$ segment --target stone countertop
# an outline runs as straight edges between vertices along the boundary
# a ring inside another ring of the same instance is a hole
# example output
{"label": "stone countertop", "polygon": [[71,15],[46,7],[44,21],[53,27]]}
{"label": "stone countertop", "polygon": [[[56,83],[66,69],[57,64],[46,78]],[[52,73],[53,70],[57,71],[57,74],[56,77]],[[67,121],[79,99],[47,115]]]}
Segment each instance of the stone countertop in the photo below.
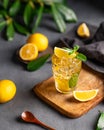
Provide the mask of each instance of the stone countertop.
{"label": "stone countertop", "polygon": [[[101,103],[84,115],[82,117],[75,119],[68,118],[64,116],[59,113],[54,109],[42,101],[32,92],[32,88],[38,83],[52,76],[51,63],[46,63],[43,67],[38,70],[34,72],[30,72],[26,70],[25,66],[20,62],[18,60],[15,56],[15,53],[18,48],[25,43],[26,39],[26,37],[18,34],[16,34],[14,40],[11,42],[5,41],[1,36],[0,39],[0,79],[9,79],[14,81],[17,87],[17,92],[15,98],[9,102],[4,104],[0,104],[0,130],[43,130],[43,128],[33,124],[29,124],[25,123],[20,120],[20,115],[23,111],[28,110],[34,113],[36,117],[48,125],[49,125],[57,130],[95,130],[96,126],[96,124],[99,114],[99,110],[103,111],[104,109],[104,104],[102,103]],[[100,6],[96,6],[96,4],[81,0],[77,1],[75,0],[72,0],[68,1],[69,5],[76,13],[78,17],[78,22],[83,21],[87,22],[90,24],[97,26],[102,22],[104,18],[104,14],[103,10]],[[50,16],[48,19],[44,18],[46,20],[42,20],[42,22],[40,26],[37,31],[42,33],[46,35],[49,39],[50,45],[51,45],[58,39],[62,36],[62,35],[64,35],[56,31],[54,23],[50,20]],[[74,25],[76,23],[72,24],[67,24],[67,28],[66,32],[70,30]]]}

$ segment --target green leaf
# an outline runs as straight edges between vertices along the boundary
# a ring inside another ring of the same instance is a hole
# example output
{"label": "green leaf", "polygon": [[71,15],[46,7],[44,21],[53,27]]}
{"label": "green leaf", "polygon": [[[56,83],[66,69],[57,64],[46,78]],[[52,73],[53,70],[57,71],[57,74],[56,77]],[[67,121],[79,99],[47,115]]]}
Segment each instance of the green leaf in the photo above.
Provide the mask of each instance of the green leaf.
{"label": "green leaf", "polygon": [[2,21],[1,23],[0,21],[0,30],[1,32],[6,25],[6,21]]}
{"label": "green leaf", "polygon": [[39,25],[42,18],[43,10],[44,10],[44,6],[40,6],[40,7],[37,14],[37,18],[34,26],[32,30],[32,32],[33,34]]}
{"label": "green leaf", "polygon": [[100,117],[99,117],[96,130],[103,130],[104,126],[104,112],[100,112]]}
{"label": "green leaf", "polygon": [[78,51],[79,47],[78,45],[75,45],[73,49],[74,51],[74,52]]}
{"label": "green leaf", "polygon": [[29,35],[30,34],[28,30],[26,30],[28,29],[18,23],[14,21],[14,26],[17,31],[18,32],[25,35]]}
{"label": "green leaf", "polygon": [[56,6],[60,13],[62,13],[62,14],[64,17],[66,21],[71,22],[76,22],[77,20],[76,14],[75,14],[73,10],[62,4],[57,4]]}
{"label": "green leaf", "polygon": [[[79,47],[80,46],[76,45],[72,48],[74,49],[72,49],[65,47],[63,49],[67,50],[69,54],[69,55],[78,51]],[[86,61],[87,59],[87,58],[84,54],[80,53],[79,52],[76,56],[76,58],[82,61]]]}
{"label": "green leaf", "polygon": [[42,0],[42,2],[46,3],[50,2],[57,3],[62,3],[63,0]]}
{"label": "green leaf", "polygon": [[69,54],[71,54],[77,51],[78,51],[79,47],[80,46],[76,45],[72,48],[74,49],[72,49],[65,47],[63,48],[68,51]]}
{"label": "green leaf", "polygon": [[76,57],[76,58],[81,60],[82,61],[86,61],[87,59],[87,58],[84,54],[80,53],[78,53]]}
{"label": "green leaf", "polygon": [[0,13],[0,22],[4,21],[5,20],[2,13],[1,15]]}
{"label": "green leaf", "polygon": [[66,0],[62,0],[62,4],[67,5],[67,1]]}
{"label": "green leaf", "polygon": [[69,87],[72,88],[76,86],[78,79],[78,74],[76,73],[72,75],[69,81]]}
{"label": "green leaf", "polygon": [[20,9],[21,5],[20,0],[15,0],[15,1],[10,8],[9,11],[10,16],[15,16],[18,12]]}
{"label": "green leaf", "polygon": [[0,14],[5,18],[9,16],[8,15],[6,11],[4,10],[0,10]]}
{"label": "green leaf", "polygon": [[13,40],[15,32],[12,21],[11,24],[10,22],[7,26],[7,28],[6,32],[7,38],[9,41]]}
{"label": "green leaf", "polygon": [[26,25],[29,25],[30,21],[31,22],[33,18],[34,7],[30,5],[32,4],[30,3],[29,1],[25,7],[24,14],[23,18],[24,16],[24,21]]}
{"label": "green leaf", "polygon": [[45,3],[43,4],[50,5],[54,3],[62,3],[62,0],[43,0],[41,1]]}
{"label": "green leaf", "polygon": [[100,128],[96,128],[96,130],[103,130]]}
{"label": "green leaf", "polygon": [[2,2],[4,8],[7,9],[9,2],[9,0],[3,0],[3,4]]}
{"label": "green leaf", "polygon": [[0,11],[0,20],[3,19],[3,13],[2,15]]}
{"label": "green leaf", "polygon": [[38,69],[44,65],[47,60],[50,56],[50,54],[45,54],[47,55],[42,56],[39,58],[33,61],[30,61],[27,65],[27,69],[30,71],[34,71]]}
{"label": "green leaf", "polygon": [[74,51],[74,50],[66,47],[62,48],[68,51],[68,54],[72,54]]}
{"label": "green leaf", "polygon": [[66,24],[65,23],[62,16],[61,15],[57,10],[54,4],[52,4],[51,7],[53,16],[57,26],[59,28],[60,32],[65,32],[66,28]]}
{"label": "green leaf", "polygon": [[0,20],[4,17],[2,16],[4,15],[0,14]]}

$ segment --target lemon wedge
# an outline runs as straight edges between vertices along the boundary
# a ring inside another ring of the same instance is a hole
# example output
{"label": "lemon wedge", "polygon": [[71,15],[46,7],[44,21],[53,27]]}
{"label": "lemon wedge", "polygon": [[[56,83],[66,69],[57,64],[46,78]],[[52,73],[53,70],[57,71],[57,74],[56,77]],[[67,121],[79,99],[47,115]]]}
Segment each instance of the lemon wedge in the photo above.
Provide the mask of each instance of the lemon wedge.
{"label": "lemon wedge", "polygon": [[78,37],[79,36],[84,38],[88,38],[90,36],[90,32],[88,26],[84,23],[81,24],[81,26],[80,24],[77,30]]}
{"label": "lemon wedge", "polygon": [[71,54],[69,54],[68,50],[62,48],[56,47],[54,49],[54,54],[59,58],[65,57],[69,58],[73,58],[76,57],[76,53],[75,52]]}
{"label": "lemon wedge", "polygon": [[96,97],[98,93],[98,89],[91,89],[93,90],[88,90],[80,91],[76,90],[78,91],[73,91],[73,95],[75,99],[77,99],[79,101],[88,101]]}

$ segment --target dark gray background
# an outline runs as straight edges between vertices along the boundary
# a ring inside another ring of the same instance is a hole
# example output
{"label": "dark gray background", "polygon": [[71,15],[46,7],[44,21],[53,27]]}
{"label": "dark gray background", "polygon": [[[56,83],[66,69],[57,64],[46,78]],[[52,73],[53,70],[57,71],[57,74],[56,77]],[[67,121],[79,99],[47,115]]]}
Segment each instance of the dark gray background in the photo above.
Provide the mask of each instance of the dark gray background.
{"label": "dark gray background", "polygon": [[[1,37],[0,38],[0,79],[9,79],[14,81],[17,87],[17,92],[15,98],[11,101],[7,103],[3,104],[0,104],[0,130],[40,130],[44,129],[36,125],[31,124],[27,124],[21,121],[19,117],[20,117],[20,115],[23,111],[28,110],[34,113],[38,119],[39,119],[45,123],[53,127],[57,130],[95,130],[97,121],[99,114],[99,110],[103,111],[104,109],[104,102],[101,103],[87,113],[83,116],[79,118],[75,119],[68,118],[64,116],[59,113],[54,109],[36,97],[34,93],[32,92],[32,88],[38,83],[52,76],[51,65],[51,63],[47,63],[40,69],[34,72],[28,72],[22,64],[16,59],[15,54],[16,50],[22,45],[26,42],[27,37],[17,34],[16,34],[14,39],[12,42],[8,42]],[[70,7],[76,12],[78,18],[78,22],[83,21],[87,22],[90,24],[97,26],[104,20],[104,10],[100,4],[102,5],[103,4],[101,0],[99,2],[98,0],[94,1],[94,0],[90,3],[90,1],[78,0],[69,0],[68,2]],[[44,16],[44,19],[41,24],[37,31],[42,33],[46,35],[49,39],[50,45],[64,34],[59,33],[55,28],[54,22],[53,22],[51,17]],[[70,30],[74,25],[75,24],[67,24],[67,30],[66,32]]]}

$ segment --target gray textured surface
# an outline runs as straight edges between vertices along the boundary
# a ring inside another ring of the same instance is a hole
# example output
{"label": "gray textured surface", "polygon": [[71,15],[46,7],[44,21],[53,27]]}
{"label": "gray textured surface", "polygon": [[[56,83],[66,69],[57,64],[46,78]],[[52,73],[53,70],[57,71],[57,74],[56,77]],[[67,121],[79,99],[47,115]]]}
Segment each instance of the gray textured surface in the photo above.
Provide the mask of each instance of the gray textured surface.
{"label": "gray textured surface", "polygon": [[[40,100],[33,94],[32,89],[34,85],[48,78],[52,75],[51,67],[50,63],[45,64],[43,67],[35,72],[28,72],[20,62],[16,59],[14,55],[16,51],[19,47],[25,43],[27,37],[17,34],[16,33],[15,38],[12,42],[8,42],[4,40],[4,39],[0,37],[0,79],[8,79],[13,80],[16,84],[17,88],[17,92],[15,98],[11,101],[5,104],[0,104],[0,130],[40,130],[44,129],[36,125],[31,124],[27,124],[21,121],[19,118],[22,111],[27,110],[32,111],[36,116],[39,119],[45,123],[53,127],[57,130],[95,130],[95,128],[99,113],[98,111],[100,110],[104,111],[104,104],[100,103],[98,106],[91,110],[83,116],[77,119],[71,119],[64,116],[60,114],[55,110],[51,107],[42,101]],[[72,7],[75,11],[77,15],[79,20],[77,21],[85,21],[89,23],[97,26],[103,21],[104,17],[104,10],[103,10],[99,7],[93,5],[83,1],[83,0],[78,1],[76,0],[70,0],[69,3],[70,7]],[[49,18],[42,21],[40,28],[38,28],[38,32],[40,32],[44,34],[49,38],[50,44],[54,41],[56,40],[64,34],[62,34],[58,33],[54,28],[54,24]],[[74,24],[67,24],[67,31],[71,29]]]}

